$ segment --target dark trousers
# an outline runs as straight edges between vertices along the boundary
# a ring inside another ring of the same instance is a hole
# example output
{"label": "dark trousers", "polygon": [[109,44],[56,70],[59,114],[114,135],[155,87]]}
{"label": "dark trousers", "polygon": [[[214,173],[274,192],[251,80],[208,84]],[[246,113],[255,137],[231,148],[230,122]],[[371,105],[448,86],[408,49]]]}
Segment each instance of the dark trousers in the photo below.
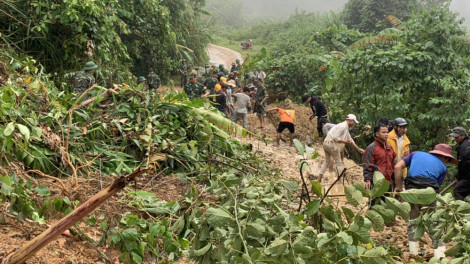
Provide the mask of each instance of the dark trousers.
{"label": "dark trousers", "polygon": [[322,123],[321,121],[323,120],[327,120],[325,121],[328,122],[328,120],[326,116],[322,116],[324,117],[318,117],[317,120],[317,132],[318,130],[319,137],[323,137],[324,136],[323,132]]}
{"label": "dark trousers", "polygon": [[470,179],[460,179],[454,189],[454,193],[455,199],[460,200],[464,200],[469,194],[470,196]]}
{"label": "dark trousers", "polygon": [[184,88],[186,86],[187,82],[187,77],[186,75],[182,75],[181,78],[181,87]]}

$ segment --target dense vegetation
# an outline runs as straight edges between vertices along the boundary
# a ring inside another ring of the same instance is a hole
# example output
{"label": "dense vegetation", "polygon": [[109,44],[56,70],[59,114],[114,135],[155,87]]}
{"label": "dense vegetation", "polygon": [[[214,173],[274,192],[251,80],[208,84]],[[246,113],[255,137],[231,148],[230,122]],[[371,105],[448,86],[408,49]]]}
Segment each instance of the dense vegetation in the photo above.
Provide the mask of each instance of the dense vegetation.
{"label": "dense vegetation", "polygon": [[79,1],[21,1],[7,0],[0,2],[0,43],[2,47],[13,48],[16,52],[30,55],[40,62],[46,72],[62,74],[69,71],[81,69],[86,61],[93,60],[101,66],[99,72],[99,84],[109,84],[115,82],[129,81],[130,73],[137,75],[145,75],[151,67],[165,79],[176,67],[181,59],[200,63],[206,61],[205,47],[209,40],[207,29],[198,19],[203,12],[204,0],[152,0],[124,1],[119,0]]}
{"label": "dense vegetation", "polygon": [[[370,237],[371,230],[380,231],[397,216],[407,220],[411,202],[427,204],[437,199],[439,209],[416,220],[418,237],[427,231],[453,244],[447,255],[456,258],[450,263],[467,263],[470,258],[470,210],[468,202],[454,201],[449,194],[441,196],[430,189],[401,192],[402,201],[389,197],[370,208],[363,200],[381,197],[390,187],[380,172],[374,175],[373,190],[365,190],[360,183],[345,187],[346,203],[340,205],[329,198],[319,182],[302,183],[280,179],[278,171],[269,168],[250,151],[250,147],[230,138],[231,133],[247,136],[248,132],[226,120],[213,108],[204,106],[204,100],[189,101],[184,94],[173,92],[158,95],[130,82],[131,74],[142,74],[152,66],[165,79],[181,58],[201,63],[205,58],[204,50],[209,39],[206,25],[200,17],[204,12],[204,0],[74,1],[6,1],[0,2],[1,61],[5,63],[8,81],[0,75],[0,100],[0,173],[0,200],[9,213],[22,220],[28,217],[43,224],[54,211],[66,214],[76,206],[68,197],[79,184],[78,177],[98,178],[99,173],[122,175],[140,168],[151,168],[150,181],[171,175],[182,180],[187,186],[179,201],[162,201],[152,192],[128,189],[120,201],[131,211],[109,218],[92,215],[85,224],[99,227],[100,241],[90,240],[95,246],[112,245],[122,252],[120,259],[126,263],[141,263],[146,259],[154,259],[157,263],[171,262],[185,255],[199,263],[388,263],[401,259],[401,253],[391,245],[377,245]],[[286,21],[216,34],[215,38],[231,35],[235,40],[252,38],[268,47],[244,65],[244,69],[264,68],[268,70],[267,86],[274,92],[285,91],[295,99],[307,91],[319,94],[329,107],[332,121],[339,121],[349,112],[355,112],[364,125],[371,125],[381,116],[406,118],[410,124],[410,137],[420,150],[444,141],[447,128],[463,124],[469,115],[469,45],[466,34],[453,14],[439,1],[418,1],[417,5],[435,7],[427,10],[406,9],[403,1],[389,1],[401,5],[375,13],[362,12],[369,30],[357,24],[346,26],[346,14],[317,15],[298,12]],[[63,91],[62,73],[82,66],[90,58],[102,65],[97,75],[100,85],[87,93],[96,99],[85,106],[82,99]],[[316,158],[313,149],[295,141],[298,151],[305,159]],[[55,177],[55,182],[47,186],[28,175]],[[20,164],[29,171],[17,174],[10,171],[14,164]],[[61,197],[51,197],[50,188],[61,188]],[[377,7],[380,1],[368,0],[369,4]],[[405,12],[401,14],[386,14],[394,10]],[[70,178],[70,185],[61,183]]]}
{"label": "dense vegetation", "polygon": [[[410,121],[409,134],[416,148],[421,149],[431,148],[434,144],[445,141],[448,129],[456,125],[466,125],[470,107],[454,107],[469,105],[469,43],[465,32],[455,14],[449,11],[446,5],[427,3],[434,8],[416,10],[405,22],[390,14],[382,18],[383,22],[372,23],[383,28],[386,22],[388,27],[376,33],[369,33],[346,27],[343,23],[347,16],[323,15],[297,13],[285,22],[273,24],[263,24],[248,30],[235,30],[236,34],[242,39],[251,36],[261,36],[253,41],[267,45],[267,51],[252,60],[251,69],[262,67],[268,69],[269,73],[266,84],[274,93],[284,91],[289,93],[292,97],[299,96],[307,92],[320,95],[331,111],[332,120],[338,123],[347,112],[356,112],[365,124],[372,125],[381,117],[394,118],[400,116]],[[373,32],[381,28],[371,28],[367,31]],[[374,19],[377,15],[369,14],[369,19]]]}

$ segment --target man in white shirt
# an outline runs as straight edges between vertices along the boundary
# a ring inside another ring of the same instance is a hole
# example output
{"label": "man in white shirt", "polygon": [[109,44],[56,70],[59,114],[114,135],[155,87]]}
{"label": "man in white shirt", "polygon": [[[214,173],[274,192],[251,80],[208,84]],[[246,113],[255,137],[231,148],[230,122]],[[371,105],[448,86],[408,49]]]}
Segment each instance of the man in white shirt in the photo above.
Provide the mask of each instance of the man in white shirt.
{"label": "man in white shirt", "polygon": [[319,177],[318,181],[322,182],[321,181],[324,173],[329,166],[331,161],[332,156],[335,162],[334,167],[338,175],[342,173],[343,169],[343,163],[340,154],[346,143],[362,153],[365,151],[357,146],[349,133],[349,129],[354,126],[358,122],[354,114],[348,114],[345,121],[334,126],[328,133],[323,143],[323,147],[325,152],[325,160],[322,165],[319,173]]}

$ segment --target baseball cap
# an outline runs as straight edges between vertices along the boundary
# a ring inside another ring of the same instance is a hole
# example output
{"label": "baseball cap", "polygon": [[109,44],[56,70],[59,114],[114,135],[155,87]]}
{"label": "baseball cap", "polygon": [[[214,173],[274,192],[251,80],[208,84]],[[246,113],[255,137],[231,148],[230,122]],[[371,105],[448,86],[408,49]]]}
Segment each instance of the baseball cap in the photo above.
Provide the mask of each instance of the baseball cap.
{"label": "baseball cap", "polygon": [[352,120],[356,123],[359,123],[357,120],[356,116],[353,114],[348,114],[346,118],[348,120]]}
{"label": "baseball cap", "polygon": [[448,135],[451,137],[459,137],[461,135],[466,135],[466,130],[462,127],[454,127],[451,134]]}

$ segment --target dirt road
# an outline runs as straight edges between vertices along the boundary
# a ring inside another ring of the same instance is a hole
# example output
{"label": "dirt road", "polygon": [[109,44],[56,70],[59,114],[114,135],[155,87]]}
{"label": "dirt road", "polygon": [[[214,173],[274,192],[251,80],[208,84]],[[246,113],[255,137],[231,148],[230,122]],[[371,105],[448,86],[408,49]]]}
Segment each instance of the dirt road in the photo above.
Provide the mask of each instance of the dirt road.
{"label": "dirt road", "polygon": [[228,69],[229,69],[232,62],[235,62],[236,59],[240,59],[241,62],[243,62],[243,58],[242,58],[241,54],[233,50],[223,47],[212,44],[209,44],[207,51],[208,54],[210,59],[210,63],[217,66],[220,64],[224,64],[224,66]]}

